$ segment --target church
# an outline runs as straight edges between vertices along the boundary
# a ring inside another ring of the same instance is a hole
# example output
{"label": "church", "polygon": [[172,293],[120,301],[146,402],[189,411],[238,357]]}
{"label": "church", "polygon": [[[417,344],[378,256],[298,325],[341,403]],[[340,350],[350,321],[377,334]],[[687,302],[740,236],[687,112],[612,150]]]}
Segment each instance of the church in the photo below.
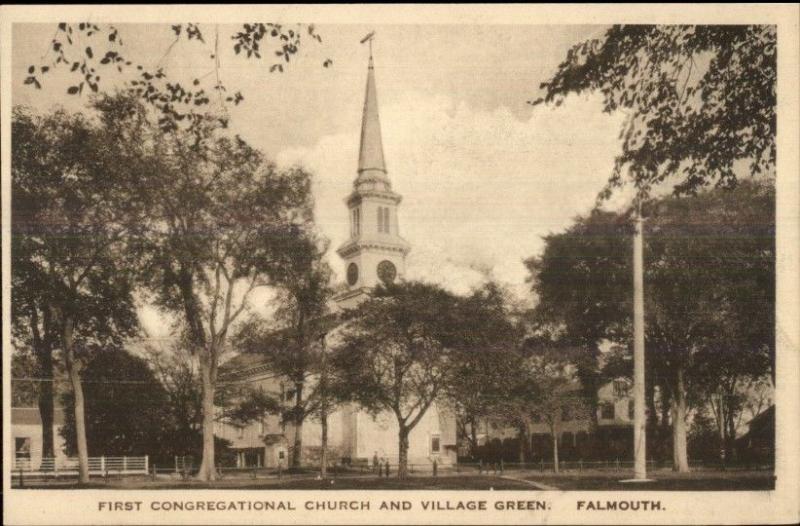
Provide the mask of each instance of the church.
{"label": "church", "polygon": [[[402,197],[394,191],[386,168],[380,122],[373,58],[370,50],[363,111],[357,173],[350,193],[345,200],[349,217],[349,238],[336,250],[344,265],[346,288],[334,298],[333,311],[340,311],[355,307],[368,296],[375,285],[402,280],[405,274],[406,257],[412,247],[400,236],[398,212]],[[348,404],[328,416],[328,458],[334,462],[348,464],[372,464],[375,457],[396,466],[398,461],[398,427],[394,415],[387,413],[374,416],[360,409],[357,404]],[[237,467],[287,467],[297,431],[290,422],[283,422],[278,415],[270,415],[261,421],[243,427],[219,422],[214,434],[231,442],[237,454],[236,463]],[[411,468],[429,469],[435,460],[439,466],[454,465],[457,457],[455,416],[433,404],[409,435],[408,461]],[[286,378],[276,377],[257,355],[239,355],[224,365],[223,381],[244,381],[260,387],[288,405],[293,398],[292,383]],[[308,417],[301,428],[303,465],[318,466],[321,446],[321,424],[312,417]]]}

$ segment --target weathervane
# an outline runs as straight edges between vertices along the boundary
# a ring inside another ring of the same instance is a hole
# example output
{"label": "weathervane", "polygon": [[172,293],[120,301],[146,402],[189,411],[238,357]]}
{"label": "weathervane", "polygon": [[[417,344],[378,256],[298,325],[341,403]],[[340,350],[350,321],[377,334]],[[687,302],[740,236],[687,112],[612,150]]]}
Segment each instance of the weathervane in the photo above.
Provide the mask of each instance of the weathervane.
{"label": "weathervane", "polygon": [[375,31],[372,31],[363,38],[361,39],[360,43],[363,44],[367,42],[369,42],[370,59],[371,57],[372,59],[372,41],[375,35]]}

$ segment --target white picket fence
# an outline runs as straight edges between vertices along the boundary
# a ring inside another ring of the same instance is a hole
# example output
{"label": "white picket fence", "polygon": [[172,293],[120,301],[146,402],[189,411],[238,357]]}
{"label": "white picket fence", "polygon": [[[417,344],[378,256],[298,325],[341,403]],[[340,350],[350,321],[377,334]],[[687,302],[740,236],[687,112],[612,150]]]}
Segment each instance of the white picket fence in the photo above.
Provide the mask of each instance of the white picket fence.
{"label": "white picket fence", "polygon": [[[149,470],[149,457],[145,456],[97,457],[89,457],[89,475],[120,475],[147,474]],[[78,458],[44,458],[38,465],[26,459],[16,459],[12,473],[17,476],[20,472],[26,475],[66,476],[78,474],[79,466]]]}

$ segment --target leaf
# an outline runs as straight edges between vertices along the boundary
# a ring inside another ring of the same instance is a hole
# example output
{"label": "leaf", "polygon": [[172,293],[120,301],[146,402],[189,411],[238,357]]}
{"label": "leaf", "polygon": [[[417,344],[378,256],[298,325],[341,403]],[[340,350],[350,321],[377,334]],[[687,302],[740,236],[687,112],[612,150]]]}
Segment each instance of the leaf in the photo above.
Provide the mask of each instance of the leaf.
{"label": "leaf", "polygon": [[67,91],[68,94],[73,95],[77,94],[79,91],[79,90],[78,86],[70,86]]}
{"label": "leaf", "polygon": [[35,70],[35,66],[31,65],[30,67],[29,65],[28,72],[29,74],[33,74]]}
{"label": "leaf", "polygon": [[92,48],[87,46],[85,50],[86,55],[91,59],[93,56]]}

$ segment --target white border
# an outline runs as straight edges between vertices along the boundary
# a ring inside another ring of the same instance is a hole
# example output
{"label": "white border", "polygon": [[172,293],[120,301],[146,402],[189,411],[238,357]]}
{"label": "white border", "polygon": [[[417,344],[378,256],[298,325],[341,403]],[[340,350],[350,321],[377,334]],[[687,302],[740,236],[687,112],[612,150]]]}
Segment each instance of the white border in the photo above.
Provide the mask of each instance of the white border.
{"label": "white border", "polygon": [[[339,23],[412,24],[609,24],[613,23],[770,24],[778,25],[778,80],[777,239],[778,247],[777,271],[777,485],[775,491],[746,492],[493,492],[449,491],[434,492],[343,491],[329,492],[205,490],[182,491],[56,490],[31,491],[11,489],[7,462],[3,471],[4,522],[11,524],[149,524],[376,523],[396,524],[571,523],[621,524],[708,523],[790,523],[800,521],[798,510],[800,464],[798,460],[798,415],[800,411],[800,349],[800,259],[799,172],[800,118],[798,61],[798,6],[785,4],[635,5],[568,5],[336,5],[312,6],[1,6],[0,13],[0,110],[2,118],[2,293],[4,365],[10,352],[9,297],[10,269],[9,242],[10,196],[11,25],[16,22],[57,22],[74,19],[133,23],[198,21],[239,22],[244,18],[325,24]],[[167,499],[193,500],[223,498],[227,500],[293,500],[299,509],[306,500],[371,500],[374,510],[382,499],[487,500],[491,511],[495,500],[546,499],[552,507],[548,512],[335,512],[315,513],[306,511],[258,513],[235,512],[177,513],[130,512],[102,513],[96,511],[98,500],[138,500],[146,502]],[[666,512],[575,512],[576,501],[597,499],[660,500]],[[10,441],[9,398],[3,397],[3,453]],[[3,366],[3,393],[10,392],[10,369]]]}

